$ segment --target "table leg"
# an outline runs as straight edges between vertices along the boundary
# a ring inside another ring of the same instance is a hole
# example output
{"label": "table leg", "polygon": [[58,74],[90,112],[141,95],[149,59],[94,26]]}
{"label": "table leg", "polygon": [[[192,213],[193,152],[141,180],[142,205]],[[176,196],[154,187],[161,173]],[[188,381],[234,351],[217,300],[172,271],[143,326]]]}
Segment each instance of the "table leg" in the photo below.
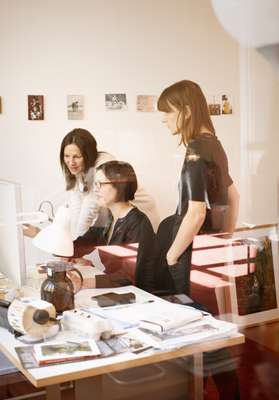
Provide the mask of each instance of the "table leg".
{"label": "table leg", "polygon": [[46,400],[61,400],[61,396],[60,385],[58,384],[56,385],[51,385],[46,387]]}
{"label": "table leg", "polygon": [[102,375],[98,376],[76,380],[74,384],[75,388],[75,400],[90,400],[94,399],[101,400],[102,398]]}
{"label": "table leg", "polygon": [[193,355],[194,361],[193,371],[194,373],[194,399],[197,400],[203,400],[203,353],[198,353]]}

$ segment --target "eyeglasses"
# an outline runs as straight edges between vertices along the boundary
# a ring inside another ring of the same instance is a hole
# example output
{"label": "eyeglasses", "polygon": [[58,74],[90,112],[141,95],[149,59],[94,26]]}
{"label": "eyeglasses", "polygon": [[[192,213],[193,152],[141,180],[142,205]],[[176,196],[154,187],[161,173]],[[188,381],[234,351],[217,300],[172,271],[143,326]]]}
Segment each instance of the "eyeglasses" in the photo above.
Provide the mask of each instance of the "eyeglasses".
{"label": "eyeglasses", "polygon": [[95,181],[94,184],[96,189],[100,190],[103,185],[109,184],[113,184],[115,185],[125,183],[127,184],[129,181],[127,180],[118,180],[120,181],[116,180],[118,181]]}
{"label": "eyeglasses", "polygon": [[100,190],[103,185],[107,184],[111,184],[114,182],[106,181],[95,181],[94,184],[96,189]]}

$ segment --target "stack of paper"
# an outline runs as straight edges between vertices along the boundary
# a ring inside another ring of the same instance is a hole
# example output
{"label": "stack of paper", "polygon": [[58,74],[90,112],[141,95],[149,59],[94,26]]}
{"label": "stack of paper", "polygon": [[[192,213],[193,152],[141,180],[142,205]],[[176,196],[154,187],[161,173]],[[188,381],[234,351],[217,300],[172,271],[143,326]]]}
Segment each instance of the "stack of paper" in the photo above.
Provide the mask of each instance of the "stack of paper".
{"label": "stack of paper", "polygon": [[148,342],[148,344],[156,348],[165,349],[176,348],[195,343],[201,342],[205,340],[211,340],[229,337],[237,332],[237,325],[216,319],[208,315],[197,321],[189,323],[175,329],[171,329],[163,332],[151,332],[141,328],[142,333],[146,336],[141,339]]}

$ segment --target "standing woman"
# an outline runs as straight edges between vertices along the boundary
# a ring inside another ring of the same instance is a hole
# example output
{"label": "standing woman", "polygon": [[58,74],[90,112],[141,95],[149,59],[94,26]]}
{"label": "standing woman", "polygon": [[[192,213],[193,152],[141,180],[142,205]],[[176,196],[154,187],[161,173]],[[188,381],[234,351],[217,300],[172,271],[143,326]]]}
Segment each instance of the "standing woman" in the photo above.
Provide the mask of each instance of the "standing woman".
{"label": "standing woman", "polygon": [[[163,91],[158,100],[158,110],[163,113],[163,121],[173,135],[180,135],[180,143],[186,147],[186,153],[179,181],[179,201],[175,215],[167,218],[160,224],[157,235],[160,256],[159,267],[161,273],[166,276],[166,288],[170,289],[175,293],[190,293],[190,274],[192,250],[192,243],[196,234],[201,233],[227,232],[233,233],[238,215],[239,195],[229,174],[227,157],[221,144],[217,138],[208,110],[207,102],[199,86],[193,82],[185,79],[170,86]],[[219,399],[226,400],[239,400],[240,396],[238,380],[233,361],[225,348],[214,352],[205,353],[204,365],[211,372],[219,393]],[[217,368],[224,361],[225,369]]]}
{"label": "standing woman", "polygon": [[175,215],[164,220],[161,224],[158,231],[159,242],[163,243],[164,250],[160,249],[172,281],[173,291],[177,293],[190,293],[190,275],[192,248],[192,242],[197,233],[228,232],[233,233],[238,213],[239,195],[229,174],[227,157],[221,144],[216,136],[214,127],[209,114],[206,100],[199,85],[189,80],[183,80],[168,87],[162,92],[158,100],[158,110],[163,113],[163,122],[168,128],[172,135],[180,135],[180,143],[186,147],[186,153],[179,181],[179,201]]}

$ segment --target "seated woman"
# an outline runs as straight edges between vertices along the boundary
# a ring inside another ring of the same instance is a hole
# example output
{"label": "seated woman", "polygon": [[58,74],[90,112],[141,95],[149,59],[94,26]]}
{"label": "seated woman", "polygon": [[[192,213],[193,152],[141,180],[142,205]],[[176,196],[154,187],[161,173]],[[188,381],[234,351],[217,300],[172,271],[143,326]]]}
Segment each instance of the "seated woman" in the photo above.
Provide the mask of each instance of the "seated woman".
{"label": "seated woman", "polygon": [[134,171],[131,165],[125,162],[115,161],[109,161],[99,166],[96,171],[95,180],[95,191],[97,200],[100,206],[109,210],[109,214],[105,221],[101,212],[100,215],[94,226],[90,227],[88,231],[82,236],[78,237],[74,242],[74,257],[81,257],[92,252],[96,246],[105,245],[124,245],[134,243],[138,243],[138,250],[135,277],[135,285],[147,291],[152,291],[154,287],[153,255],[155,235],[151,224],[147,216],[137,208],[133,206],[130,202],[134,197],[137,187],[137,179]]}

